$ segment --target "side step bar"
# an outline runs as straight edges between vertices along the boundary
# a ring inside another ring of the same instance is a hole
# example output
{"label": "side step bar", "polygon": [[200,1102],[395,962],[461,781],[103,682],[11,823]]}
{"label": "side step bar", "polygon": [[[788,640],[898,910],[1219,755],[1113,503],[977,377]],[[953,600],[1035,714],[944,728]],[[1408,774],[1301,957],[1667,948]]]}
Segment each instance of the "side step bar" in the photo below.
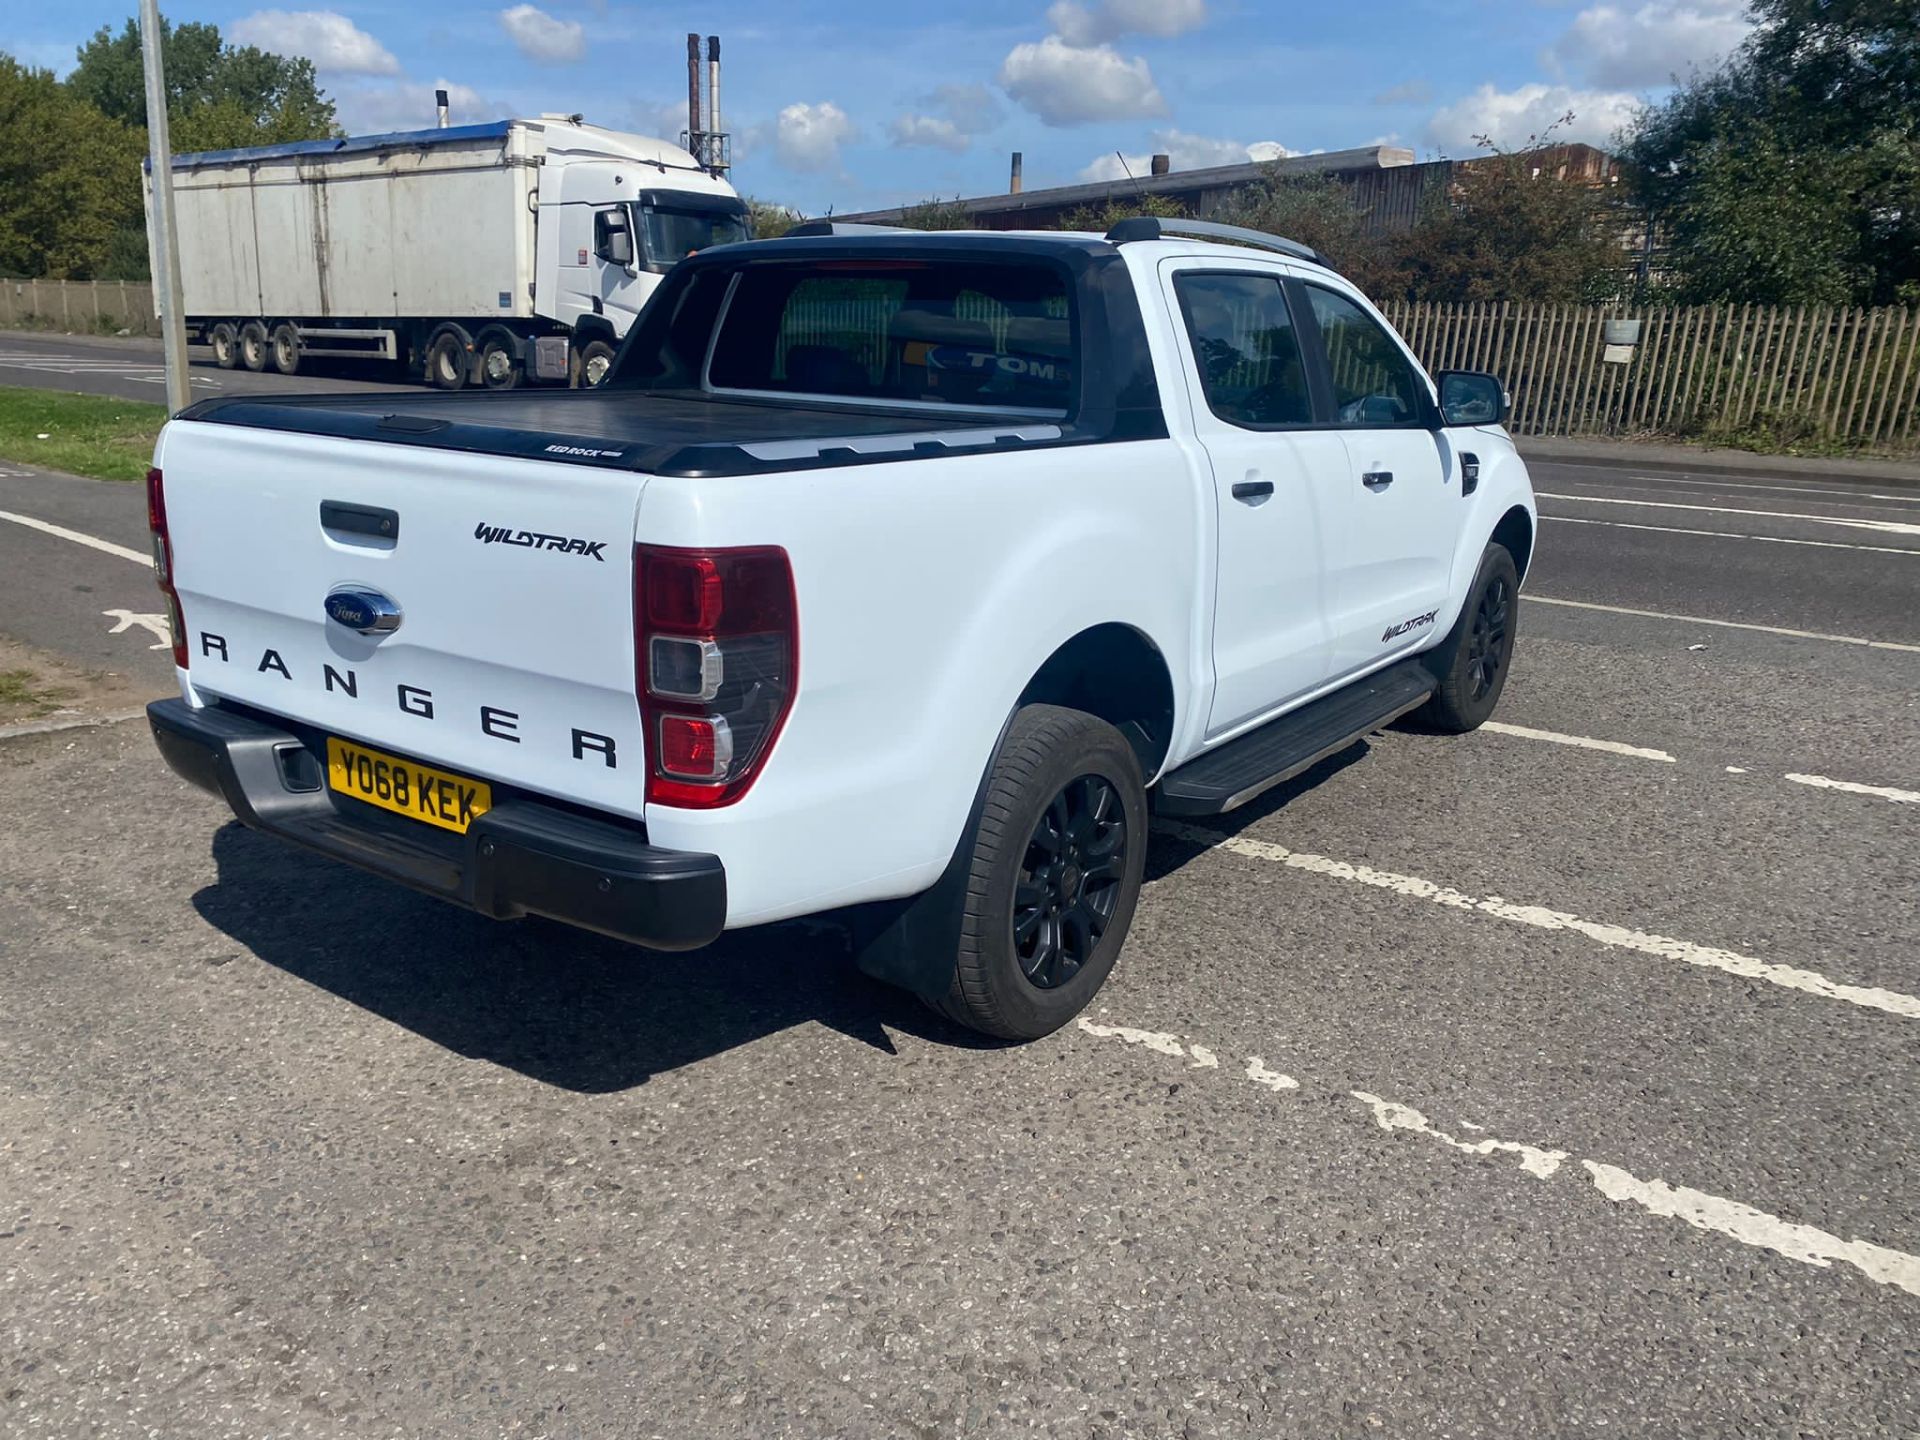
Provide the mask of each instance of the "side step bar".
{"label": "side step bar", "polygon": [[1424,703],[1435,689],[1436,680],[1417,656],[1374,673],[1199,756],[1164,777],[1159,784],[1159,812],[1174,816],[1216,815],[1230,811]]}

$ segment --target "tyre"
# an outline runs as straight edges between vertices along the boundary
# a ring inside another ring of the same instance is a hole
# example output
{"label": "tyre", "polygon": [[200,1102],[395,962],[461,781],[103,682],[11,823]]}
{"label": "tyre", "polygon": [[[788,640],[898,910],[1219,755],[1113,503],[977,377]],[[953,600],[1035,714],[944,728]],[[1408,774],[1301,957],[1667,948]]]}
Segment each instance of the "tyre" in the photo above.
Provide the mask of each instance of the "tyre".
{"label": "tyre", "polygon": [[436,388],[457,392],[465,387],[469,378],[468,353],[466,344],[459,335],[451,331],[444,331],[433,340],[428,349],[425,363],[426,377]]}
{"label": "tyre", "polygon": [[1498,543],[1488,545],[1458,621],[1435,653],[1435,672],[1440,684],[1416,718],[1437,731],[1458,734],[1476,729],[1492,715],[1506,680],[1516,635],[1518,607],[1518,574],[1512,554]]}
{"label": "tyre", "polygon": [[615,355],[615,347],[603,340],[592,340],[578,351],[578,370],[581,386],[589,388],[600,385],[611,371]]}
{"label": "tyre", "polygon": [[1129,742],[1112,725],[1084,712],[1037,704],[1018,712],[995,760],[974,835],[955,949],[955,971],[948,995],[934,1007],[961,1025],[998,1038],[1025,1041],[1053,1032],[1080,1012],[1104,983],[1125,940],[1142,883],[1147,843],[1147,804],[1140,764]]}
{"label": "tyre", "polygon": [[208,333],[208,343],[217,367],[231,371],[238,363],[237,334],[235,326],[223,321],[213,326]]}
{"label": "tyre", "polygon": [[269,342],[270,359],[273,369],[280,374],[290,376],[297,374],[301,363],[301,348],[299,336],[292,325],[283,322],[272,330]]}
{"label": "tyre", "polygon": [[520,384],[522,375],[515,348],[510,340],[496,335],[485,340],[481,346],[477,366],[482,384],[489,389],[503,390],[514,388]]}
{"label": "tyre", "polygon": [[264,371],[268,362],[269,337],[263,324],[255,319],[244,323],[238,332],[238,351],[240,362],[246,369],[257,372]]}

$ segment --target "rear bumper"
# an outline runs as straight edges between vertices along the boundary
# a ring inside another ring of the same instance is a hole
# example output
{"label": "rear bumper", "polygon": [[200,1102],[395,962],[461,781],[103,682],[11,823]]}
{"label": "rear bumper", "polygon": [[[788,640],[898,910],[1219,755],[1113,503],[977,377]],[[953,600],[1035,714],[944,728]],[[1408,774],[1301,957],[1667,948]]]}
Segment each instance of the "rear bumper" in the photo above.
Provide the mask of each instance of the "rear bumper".
{"label": "rear bumper", "polygon": [[222,797],[247,826],[500,919],[540,914],[662,951],[692,949],[713,941],[724,926],[727,906],[725,869],[717,856],[657,848],[633,829],[518,795],[503,796],[461,836],[332,795],[310,739],[247,714],[214,706],[196,709],[177,699],[152,703],[147,712],[157,746],[172,769],[189,782]]}

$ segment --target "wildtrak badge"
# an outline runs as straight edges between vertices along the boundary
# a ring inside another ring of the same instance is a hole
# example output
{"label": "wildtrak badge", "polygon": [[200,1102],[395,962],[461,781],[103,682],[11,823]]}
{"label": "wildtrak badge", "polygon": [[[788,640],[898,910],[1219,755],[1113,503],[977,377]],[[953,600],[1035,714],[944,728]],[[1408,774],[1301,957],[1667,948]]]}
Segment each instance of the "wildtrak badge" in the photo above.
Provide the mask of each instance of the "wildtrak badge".
{"label": "wildtrak badge", "polygon": [[1437,614],[1436,610],[1413,617],[1387,628],[1382,637],[1382,644],[1434,623]]}
{"label": "wildtrak badge", "polygon": [[474,539],[486,544],[504,544],[590,557],[604,564],[603,548],[606,541],[594,541],[492,525],[482,522],[475,528]]}

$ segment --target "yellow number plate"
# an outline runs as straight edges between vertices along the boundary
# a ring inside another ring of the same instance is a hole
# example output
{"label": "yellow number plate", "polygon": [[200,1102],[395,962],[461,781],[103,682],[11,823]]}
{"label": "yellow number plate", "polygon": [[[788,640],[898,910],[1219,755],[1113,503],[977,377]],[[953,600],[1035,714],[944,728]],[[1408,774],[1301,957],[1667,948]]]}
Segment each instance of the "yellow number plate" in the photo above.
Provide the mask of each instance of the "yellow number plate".
{"label": "yellow number plate", "polygon": [[329,785],[335,792],[456,833],[465,833],[472,821],[491,807],[490,785],[331,737],[327,738]]}

